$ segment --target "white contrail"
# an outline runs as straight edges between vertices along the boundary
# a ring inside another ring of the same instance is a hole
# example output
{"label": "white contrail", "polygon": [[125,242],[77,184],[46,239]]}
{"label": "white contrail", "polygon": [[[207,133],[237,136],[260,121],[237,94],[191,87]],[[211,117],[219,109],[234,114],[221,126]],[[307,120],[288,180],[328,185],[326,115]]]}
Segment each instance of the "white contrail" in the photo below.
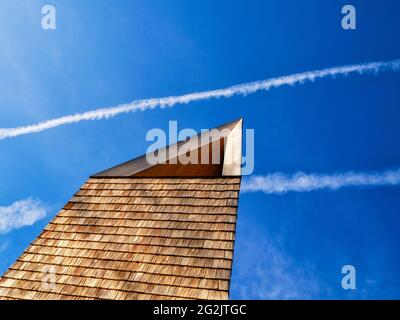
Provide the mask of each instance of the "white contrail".
{"label": "white contrail", "polygon": [[329,175],[325,174],[307,174],[300,172],[293,175],[287,175],[280,173],[275,173],[264,176],[255,176],[251,177],[247,180],[243,181],[241,189],[242,192],[262,192],[270,194],[283,194],[289,192],[306,192],[323,189],[329,189],[334,190],[345,187],[368,187],[391,186],[400,185],[400,169],[380,172],[367,173],[345,172],[347,173]]}
{"label": "white contrail", "polygon": [[95,110],[78,114],[65,116],[41,122],[36,124],[11,128],[4,128],[0,129],[0,140],[3,139],[39,132],[63,125],[75,123],[87,120],[97,120],[110,118],[122,113],[134,112],[139,110],[143,111],[149,109],[171,107],[178,104],[182,104],[214,98],[228,98],[237,95],[241,95],[245,96],[260,91],[264,91],[285,85],[292,85],[301,84],[308,81],[312,82],[318,79],[354,73],[364,74],[365,73],[377,73],[387,71],[400,71],[400,60],[393,60],[384,62],[375,62],[337,67],[272,78],[265,80],[242,84],[222,89],[193,93],[177,96],[173,96],[132,101],[133,102],[112,107]]}

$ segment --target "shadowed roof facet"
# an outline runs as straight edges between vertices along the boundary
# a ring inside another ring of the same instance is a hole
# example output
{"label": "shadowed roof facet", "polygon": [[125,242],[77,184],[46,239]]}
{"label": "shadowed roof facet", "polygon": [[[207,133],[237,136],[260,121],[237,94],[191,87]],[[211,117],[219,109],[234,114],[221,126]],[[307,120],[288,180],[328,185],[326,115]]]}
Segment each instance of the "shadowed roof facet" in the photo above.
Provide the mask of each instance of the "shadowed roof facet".
{"label": "shadowed roof facet", "polygon": [[[187,141],[181,141],[177,143],[158,150],[158,153],[165,155],[165,161],[157,164],[150,164],[146,155],[134,159],[101,172],[94,175],[93,177],[120,177],[143,176],[177,176],[181,177],[190,176],[205,176],[209,177],[228,176],[240,176],[240,172],[242,149],[242,126],[243,120],[239,119],[216,128],[207,132],[198,134]],[[181,165],[178,157],[184,157],[188,149],[192,153],[196,152],[199,157],[197,165],[189,164]],[[211,158],[206,165],[199,159],[204,151],[208,151],[210,158],[214,154],[220,154],[219,163],[214,163]],[[155,166],[159,166],[157,169],[153,170]],[[171,162],[177,163],[175,166]],[[165,166],[161,169],[160,166]]]}

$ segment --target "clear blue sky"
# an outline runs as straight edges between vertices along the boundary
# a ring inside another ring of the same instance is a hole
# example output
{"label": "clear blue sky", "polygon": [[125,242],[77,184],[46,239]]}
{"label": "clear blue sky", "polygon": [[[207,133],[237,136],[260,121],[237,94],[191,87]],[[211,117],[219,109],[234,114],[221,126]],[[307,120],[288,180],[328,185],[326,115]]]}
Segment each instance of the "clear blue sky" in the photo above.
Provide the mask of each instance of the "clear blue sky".
{"label": "clear blue sky", "polygon": [[[223,87],[239,83],[338,65],[399,58],[400,3],[396,1],[310,1],[283,0],[269,1],[147,1],[52,0],[57,10],[57,29],[49,32],[41,29],[41,8],[47,1],[0,1],[0,128],[12,127],[143,98],[167,96]],[[89,175],[144,153],[149,145],[145,140],[145,133],[152,128],[167,128],[169,120],[177,120],[181,128],[210,128],[243,116],[246,128],[255,128],[255,173],[261,175],[279,171],[290,174],[297,171],[333,173],[352,170],[363,171],[398,168],[400,164],[400,108],[400,74],[386,73],[376,76],[352,76],[335,80],[327,79],[297,87],[284,87],[246,97],[198,102],[169,109],[122,115],[106,121],[84,122],[39,133],[0,141],[0,206],[8,206],[16,201],[30,197],[41,199],[48,209],[48,216],[33,225],[0,235],[0,273],[4,272],[86,179]],[[241,194],[235,256],[231,286],[231,298],[317,298],[321,299],[400,298],[400,242],[398,232],[400,221],[400,188],[348,188],[337,191],[319,191],[281,195]],[[341,288],[341,267],[346,264],[355,265],[357,272],[357,290],[347,292]],[[341,7],[349,3],[355,5],[357,12],[357,30],[345,31],[341,28]]]}

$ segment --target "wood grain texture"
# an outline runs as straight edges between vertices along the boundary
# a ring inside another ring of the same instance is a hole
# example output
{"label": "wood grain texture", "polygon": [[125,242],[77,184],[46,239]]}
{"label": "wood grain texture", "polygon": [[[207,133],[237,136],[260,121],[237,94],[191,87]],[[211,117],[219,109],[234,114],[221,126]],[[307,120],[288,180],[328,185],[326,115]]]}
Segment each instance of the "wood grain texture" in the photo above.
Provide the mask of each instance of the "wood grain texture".
{"label": "wood grain texture", "polygon": [[227,299],[231,274],[240,182],[239,177],[205,178],[92,178],[88,180],[0,279],[0,299],[221,299]]}

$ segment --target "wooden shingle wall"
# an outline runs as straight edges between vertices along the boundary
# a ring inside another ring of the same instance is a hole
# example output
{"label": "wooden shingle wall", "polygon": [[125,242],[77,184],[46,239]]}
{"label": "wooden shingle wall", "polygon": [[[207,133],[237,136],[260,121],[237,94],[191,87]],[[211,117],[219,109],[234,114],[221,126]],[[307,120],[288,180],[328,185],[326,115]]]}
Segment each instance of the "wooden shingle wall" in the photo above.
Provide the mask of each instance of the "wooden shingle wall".
{"label": "wooden shingle wall", "polygon": [[129,178],[89,179],[36,239],[0,279],[0,298],[13,299],[227,299],[231,272],[240,182],[240,178],[224,177],[220,178],[158,178]]}

